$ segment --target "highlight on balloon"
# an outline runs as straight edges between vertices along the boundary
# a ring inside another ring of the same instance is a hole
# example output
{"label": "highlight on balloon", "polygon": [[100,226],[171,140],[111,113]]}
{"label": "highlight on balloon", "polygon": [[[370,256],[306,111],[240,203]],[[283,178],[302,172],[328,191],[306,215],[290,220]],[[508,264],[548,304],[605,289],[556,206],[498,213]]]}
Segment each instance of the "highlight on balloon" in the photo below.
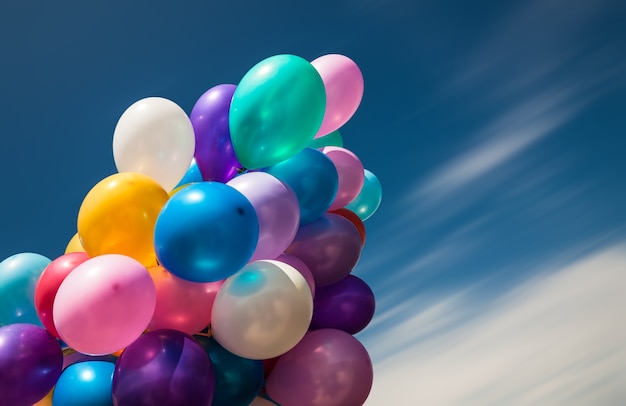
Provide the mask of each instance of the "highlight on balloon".
{"label": "highlight on balloon", "polygon": [[256,64],[235,84],[219,84],[201,91],[190,113],[166,98],[152,97],[132,101],[111,130],[113,158],[118,172],[95,183],[80,203],[74,235],[65,242],[66,250],[53,259],[33,252],[20,252],[0,262],[0,405],[235,406],[356,406],[365,403],[373,383],[373,365],[367,350],[354,335],[367,327],[375,313],[374,291],[354,273],[366,243],[366,222],[378,209],[383,194],[379,180],[348,146],[352,141],[342,127],[356,114],[363,95],[364,83],[360,67],[347,56],[332,53],[310,61],[295,55],[272,55]]}

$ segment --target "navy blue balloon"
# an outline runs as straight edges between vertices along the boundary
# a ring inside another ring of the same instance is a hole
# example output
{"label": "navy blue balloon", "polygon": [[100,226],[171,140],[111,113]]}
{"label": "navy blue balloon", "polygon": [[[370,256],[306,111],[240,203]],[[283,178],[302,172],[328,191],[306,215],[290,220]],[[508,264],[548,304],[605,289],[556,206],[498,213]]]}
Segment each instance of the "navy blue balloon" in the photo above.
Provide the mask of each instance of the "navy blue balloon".
{"label": "navy blue balloon", "polygon": [[244,195],[230,186],[217,182],[200,182],[189,186],[174,194],[163,208],[156,221],[154,236],[155,250],[160,264],[171,273],[183,279],[195,282],[212,282],[222,280],[234,274],[246,264],[255,250],[259,233],[258,219],[254,207]]}
{"label": "navy blue balloon", "polygon": [[296,195],[300,206],[300,223],[305,224],[313,221],[319,217],[329,208],[335,197],[338,187],[338,174],[334,164],[326,155],[317,149],[307,148],[288,159],[265,169],[265,171],[274,176],[292,188]]}
{"label": "navy blue balloon", "polygon": [[254,399],[257,395],[262,385],[264,378],[263,360],[252,360],[235,355],[225,349],[212,337],[194,336],[198,341],[206,350],[211,360],[215,375],[215,388],[212,406],[248,406]]}
{"label": "navy blue balloon", "polygon": [[112,381],[115,368],[115,364],[111,362],[101,361],[87,361],[75,363],[71,365],[64,370],[56,384],[53,394],[52,400],[54,405],[71,406],[82,406],[86,405],[95,406],[113,406],[112,389]]}

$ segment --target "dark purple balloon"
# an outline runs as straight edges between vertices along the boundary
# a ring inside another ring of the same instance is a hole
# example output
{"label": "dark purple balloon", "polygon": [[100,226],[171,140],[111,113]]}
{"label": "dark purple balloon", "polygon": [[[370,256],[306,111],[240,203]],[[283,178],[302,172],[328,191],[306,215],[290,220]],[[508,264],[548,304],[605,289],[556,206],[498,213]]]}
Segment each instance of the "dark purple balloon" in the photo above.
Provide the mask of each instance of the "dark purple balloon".
{"label": "dark purple balloon", "polygon": [[25,406],[30,406],[45,397],[48,392],[52,389],[62,372],[63,356],[60,344],[48,331],[41,327],[29,324],[10,324],[0,328],[0,405]]}
{"label": "dark purple balloon", "polygon": [[351,334],[355,334],[365,328],[371,320],[375,311],[375,299],[372,291],[365,281],[353,275],[349,275],[336,283],[318,288],[314,300],[314,310],[310,329],[314,330],[326,328],[331,328],[341,330]]}
{"label": "dark purple balloon", "polygon": [[223,84],[214,87],[205,92],[196,102],[190,115],[190,119],[195,133],[195,159],[204,181],[216,181],[224,183],[236,176],[241,165],[237,159],[232,145],[229,127],[229,112],[231,102],[236,86],[231,84]]}
{"label": "dark purple balloon", "polygon": [[303,261],[309,268],[314,277],[316,286],[328,285],[339,281],[348,275],[357,263],[360,257],[362,247],[360,234],[354,224],[344,217],[340,215],[327,212],[313,222],[301,225],[291,245],[286,249],[285,253],[295,256]]}
{"label": "dark purple balloon", "polygon": [[163,329],[149,332],[139,338],[125,349],[118,360],[113,377],[112,389],[114,402],[118,406],[158,406],[162,405],[177,406],[207,406],[211,404],[214,392],[215,380],[212,364],[204,348],[192,337],[180,331]]}

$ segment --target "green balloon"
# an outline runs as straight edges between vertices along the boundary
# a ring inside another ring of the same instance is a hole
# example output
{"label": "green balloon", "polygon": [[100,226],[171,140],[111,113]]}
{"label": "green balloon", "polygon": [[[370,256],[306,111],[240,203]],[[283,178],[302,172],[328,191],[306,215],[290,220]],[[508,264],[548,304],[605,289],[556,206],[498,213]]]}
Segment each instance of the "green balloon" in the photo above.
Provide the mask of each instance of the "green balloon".
{"label": "green balloon", "polygon": [[382,186],[379,180],[373,173],[366,169],[364,171],[365,177],[363,187],[357,196],[347,205],[344,207],[357,214],[362,221],[364,221],[371,217],[378,208],[382,199]]}
{"label": "green balloon", "polygon": [[324,136],[317,138],[315,138],[309,142],[308,147],[318,149],[329,146],[343,147],[343,140],[341,135],[338,130],[330,133]]}
{"label": "green balloon", "polygon": [[321,124],[325,113],[326,99],[324,84],[317,70],[306,60],[297,56],[284,54],[270,57],[258,63],[244,75],[233,95],[229,116],[229,126],[233,148],[240,163],[248,169],[258,169],[276,164],[294,155],[305,148],[315,135]]}

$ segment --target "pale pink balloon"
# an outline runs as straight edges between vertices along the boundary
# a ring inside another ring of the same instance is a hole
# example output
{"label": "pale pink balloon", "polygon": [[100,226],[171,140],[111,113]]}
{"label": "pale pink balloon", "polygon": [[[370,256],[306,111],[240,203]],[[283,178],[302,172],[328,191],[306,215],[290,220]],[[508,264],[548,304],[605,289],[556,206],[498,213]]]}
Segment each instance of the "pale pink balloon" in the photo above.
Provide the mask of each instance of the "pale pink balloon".
{"label": "pale pink balloon", "polygon": [[200,283],[188,281],[177,277],[166,270],[161,266],[150,267],[149,271],[156,288],[156,307],[148,328],[149,330],[166,329],[172,329],[184,332],[188,334],[194,334],[206,328],[211,323],[211,314],[214,300],[223,281]]}
{"label": "pale pink balloon", "polygon": [[147,327],[152,317],[156,302],[156,292],[154,284],[146,268],[134,259],[123,255],[109,254],[92,258],[77,266],[65,279],[60,286],[54,301],[53,318],[55,326],[62,340],[78,352],[90,355],[103,355],[112,353],[126,347],[139,337]]}
{"label": "pale pink balloon", "polygon": [[315,296],[315,280],[313,275],[311,271],[307,265],[300,259],[295,256],[288,254],[283,253],[283,254],[277,257],[276,260],[290,265],[295,269],[302,274],[310,288],[313,299]]}
{"label": "pale pink balloon", "polygon": [[322,151],[334,164],[338,174],[338,189],[335,198],[327,211],[335,210],[345,206],[349,203],[358,195],[362,188],[364,183],[364,168],[359,158],[352,152],[347,149],[340,147],[330,146],[322,149]]}
{"label": "pale pink balloon", "polygon": [[364,85],[363,76],[359,68],[355,62],[346,56],[338,54],[329,54],[319,57],[311,62],[321,76],[326,92],[326,109],[322,124],[315,137],[316,138],[326,135],[336,130],[346,123],[353,115],[356,111],[361,101],[364,90]]}

